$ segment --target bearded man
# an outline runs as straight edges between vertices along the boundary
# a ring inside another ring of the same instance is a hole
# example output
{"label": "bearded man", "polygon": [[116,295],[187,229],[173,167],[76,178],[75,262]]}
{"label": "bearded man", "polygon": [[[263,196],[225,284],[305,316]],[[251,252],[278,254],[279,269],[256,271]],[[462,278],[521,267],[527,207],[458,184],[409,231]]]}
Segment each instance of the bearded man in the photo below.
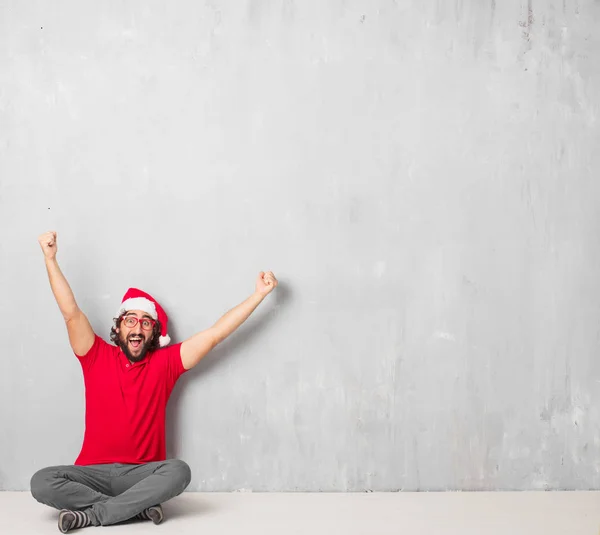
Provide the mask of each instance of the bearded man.
{"label": "bearded man", "polygon": [[161,504],[183,492],[191,480],[191,470],[183,460],[166,458],[165,421],[167,401],[179,377],[192,368],[209,352],[239,327],[278,283],[272,272],[260,272],[257,278],[255,292],[246,300],[225,314],[210,328],[196,334],[182,343],[169,345],[168,319],[164,310],[152,296],[136,288],[130,288],[126,293],[115,317],[110,338],[114,345],[108,343],[95,334],[87,318],[78,306],[72,291],[57,262],[57,233],[52,231],[40,236],[38,240],[43,252],[51,289],[66,323],[71,348],[82,366],[85,388],[86,409],[84,438],[81,451],[74,464],[45,468],[32,475],[31,493],[37,501],[59,510],[58,527],[62,533],[89,526],[109,525],[135,518],[150,520],[157,525],[164,520]]}

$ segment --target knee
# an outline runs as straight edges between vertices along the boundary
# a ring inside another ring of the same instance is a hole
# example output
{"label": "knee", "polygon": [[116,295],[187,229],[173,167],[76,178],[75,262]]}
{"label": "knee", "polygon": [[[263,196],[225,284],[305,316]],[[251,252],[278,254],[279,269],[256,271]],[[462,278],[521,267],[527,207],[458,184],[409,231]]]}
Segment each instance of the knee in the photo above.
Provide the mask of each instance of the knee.
{"label": "knee", "polygon": [[44,468],[35,473],[32,477],[30,483],[31,494],[39,503],[48,504],[51,500],[52,490],[53,468]]}
{"label": "knee", "polygon": [[168,461],[170,470],[173,475],[173,478],[177,485],[177,486],[181,488],[181,493],[190,484],[191,480],[191,470],[188,464],[181,460],[177,459],[173,459]]}

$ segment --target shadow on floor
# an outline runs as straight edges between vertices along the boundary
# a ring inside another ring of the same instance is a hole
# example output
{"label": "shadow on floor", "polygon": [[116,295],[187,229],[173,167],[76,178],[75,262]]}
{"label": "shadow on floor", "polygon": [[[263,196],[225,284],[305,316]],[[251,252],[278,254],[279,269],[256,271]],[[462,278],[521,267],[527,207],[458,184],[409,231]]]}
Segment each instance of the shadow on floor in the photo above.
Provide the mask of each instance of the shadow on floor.
{"label": "shadow on floor", "polygon": [[187,496],[185,493],[164,504],[163,508],[166,518],[189,517],[207,516],[217,511],[217,508],[214,503],[209,503],[195,496]]}

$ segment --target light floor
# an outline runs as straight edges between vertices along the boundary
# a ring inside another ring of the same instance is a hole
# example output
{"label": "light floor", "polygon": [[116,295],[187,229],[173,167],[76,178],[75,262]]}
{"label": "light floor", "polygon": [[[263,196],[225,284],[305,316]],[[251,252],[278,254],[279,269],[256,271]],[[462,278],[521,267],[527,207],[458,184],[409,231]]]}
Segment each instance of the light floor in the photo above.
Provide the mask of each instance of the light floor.
{"label": "light floor", "polygon": [[[355,493],[351,494],[285,493],[185,493],[164,505],[166,520],[159,527],[147,522],[99,528],[88,528],[74,532],[89,535],[104,533],[111,535],[135,534],[178,535],[223,535],[238,534],[249,535],[334,534],[355,535],[420,535],[600,535],[600,492],[517,492],[477,493],[403,493]],[[57,512],[39,504],[27,492],[0,492],[0,535],[39,535],[60,533],[57,528]]]}

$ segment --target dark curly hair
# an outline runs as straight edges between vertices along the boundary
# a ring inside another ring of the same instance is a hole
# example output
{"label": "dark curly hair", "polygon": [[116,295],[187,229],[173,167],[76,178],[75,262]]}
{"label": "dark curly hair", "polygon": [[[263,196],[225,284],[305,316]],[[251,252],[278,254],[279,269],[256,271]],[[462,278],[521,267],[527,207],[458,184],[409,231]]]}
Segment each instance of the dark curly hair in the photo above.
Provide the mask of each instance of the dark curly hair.
{"label": "dark curly hair", "polygon": [[[160,348],[159,339],[161,331],[161,325],[159,321],[156,321],[153,330],[153,335],[149,343],[148,348],[148,352],[156,350]],[[119,346],[119,334],[117,330],[120,326],[125,314],[123,314],[116,318],[113,318],[114,326],[111,328],[110,339],[115,345]]]}

